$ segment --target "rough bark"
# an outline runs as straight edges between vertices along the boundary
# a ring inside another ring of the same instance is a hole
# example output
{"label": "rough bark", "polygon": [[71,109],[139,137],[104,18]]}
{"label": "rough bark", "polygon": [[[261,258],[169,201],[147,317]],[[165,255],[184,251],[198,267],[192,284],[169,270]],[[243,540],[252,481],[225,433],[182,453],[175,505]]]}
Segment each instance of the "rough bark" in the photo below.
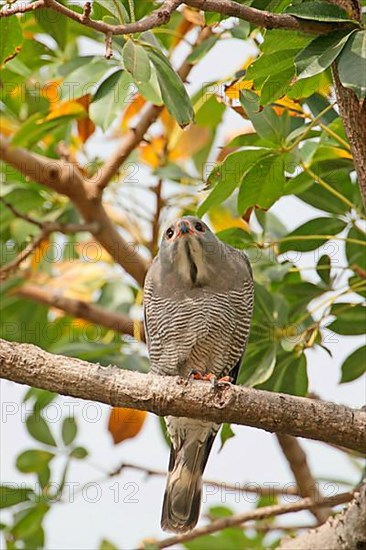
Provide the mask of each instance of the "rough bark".
{"label": "rough bark", "polygon": [[355,169],[357,173],[361,193],[364,205],[366,206],[366,101],[361,102],[352,90],[344,87],[341,83],[339,77],[336,62],[332,67],[333,78],[338,105],[348,139],[349,140],[354,161]]}
{"label": "rough bark", "polygon": [[366,546],[366,485],[363,485],[355,499],[339,514],[331,518],[323,525],[317,528],[310,530],[304,534],[295,538],[286,537],[279,546],[279,550],[307,550],[311,549],[334,550],[365,550]]}
{"label": "rough bark", "polygon": [[366,413],[333,403],[223,384],[214,387],[209,383],[198,381],[186,381],[176,377],[163,377],[122,370],[112,366],[106,367],[67,357],[52,355],[33,345],[9,342],[0,339],[0,377],[20,383],[34,386],[74,397],[102,402],[110,405],[145,410],[164,416],[168,414],[209,420],[221,423],[228,422],[256,427],[271,432],[284,433],[336,444],[366,453]]}

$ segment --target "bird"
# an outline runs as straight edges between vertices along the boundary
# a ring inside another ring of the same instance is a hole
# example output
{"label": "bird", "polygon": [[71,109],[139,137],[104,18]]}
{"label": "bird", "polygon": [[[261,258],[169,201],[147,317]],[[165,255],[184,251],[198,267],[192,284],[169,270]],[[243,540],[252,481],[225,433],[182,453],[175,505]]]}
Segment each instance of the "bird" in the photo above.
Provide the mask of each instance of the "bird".
{"label": "bird", "polygon": [[[230,383],[236,380],[248,340],[254,300],[253,280],[251,266],[245,253],[220,241],[205,222],[194,216],[184,216],[171,223],[164,231],[158,253],[150,265],[144,283],[144,326],[152,374],[178,376],[189,382],[190,377]],[[162,530],[183,533],[193,529],[199,518],[201,499],[202,476],[220,424],[197,419],[168,416],[164,418],[171,443],[170,459],[162,512],[161,523]]]}

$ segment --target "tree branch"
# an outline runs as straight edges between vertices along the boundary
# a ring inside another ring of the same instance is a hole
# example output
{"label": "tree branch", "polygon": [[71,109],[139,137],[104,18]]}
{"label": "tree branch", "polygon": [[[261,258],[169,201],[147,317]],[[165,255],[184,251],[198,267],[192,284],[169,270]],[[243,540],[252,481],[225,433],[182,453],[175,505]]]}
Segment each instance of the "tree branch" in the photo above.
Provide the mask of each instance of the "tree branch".
{"label": "tree branch", "polygon": [[230,0],[184,0],[167,0],[156,10],[138,22],[122,25],[113,25],[97,20],[93,20],[86,16],[70,9],[55,0],[38,0],[32,4],[7,9],[3,8],[0,12],[0,17],[6,17],[15,14],[42,8],[49,8],[85,26],[108,35],[124,35],[147,31],[165,24],[169,21],[171,15],[182,3],[206,11],[210,11],[240,18],[260,27],[271,29],[280,28],[287,30],[296,30],[307,33],[319,34],[353,26],[349,22],[343,23],[329,23],[301,20],[289,14],[278,14],[246,6]]}
{"label": "tree branch", "polygon": [[366,412],[328,402],[297,397],[224,384],[214,388],[208,383],[197,381],[185,381],[178,377],[166,377],[127,371],[114,367],[103,367],[73,358],[52,355],[35,346],[0,340],[1,345],[0,358],[0,377],[19,383],[33,385],[44,389],[79,398],[99,401],[114,406],[146,410],[162,416],[168,415],[197,418],[220,423],[226,422],[251,426],[271,432],[284,433],[341,445],[362,452],[366,452]]}
{"label": "tree branch", "polygon": [[315,549],[342,550],[360,549],[365,548],[366,542],[366,485],[363,485],[353,501],[339,514],[334,517],[329,518],[326,523],[295,538],[285,537],[277,549],[281,550],[304,550]]}
{"label": "tree branch", "polygon": [[[299,487],[299,492],[302,497],[309,497],[316,501],[321,500],[321,494],[314,478],[313,477],[308,464],[305,452],[296,438],[285,434],[277,434],[277,439],[293,473],[298,487]],[[311,511],[319,523],[323,523],[329,516],[331,512],[330,508],[323,507],[311,509]]]}
{"label": "tree branch", "polygon": [[98,306],[79,300],[71,299],[61,295],[50,288],[42,288],[32,284],[26,284],[17,290],[17,295],[49,306],[57,308],[74,317],[80,318],[123,334],[134,336],[135,332],[135,322],[138,326],[139,333],[144,341],[144,331],[143,324],[139,321],[134,322],[128,315],[114,313],[106,310]]}
{"label": "tree branch", "polygon": [[49,8],[60,13],[66,17],[71,19],[85,26],[106,34],[121,35],[143,32],[167,23],[169,21],[171,14],[182,2],[182,0],[166,0],[158,9],[153,11],[149,16],[137,22],[124,25],[111,25],[104,22],[90,19],[89,15],[81,14],[68,8],[55,0],[37,0],[34,4],[22,5],[7,9],[3,8],[0,12],[0,17],[5,17],[19,13],[23,13],[27,11],[44,8]]}
{"label": "tree branch", "polygon": [[215,12],[245,20],[257,26],[269,29],[276,29],[281,28],[285,30],[293,30],[308,33],[320,34],[329,32],[333,30],[347,28],[350,23],[329,23],[310,21],[300,19],[288,14],[277,14],[244,5],[231,0],[185,0],[185,4],[205,11]]}
{"label": "tree branch", "polygon": [[[170,546],[198,538],[199,537],[217,532],[229,527],[235,527],[240,526],[244,523],[254,520],[261,520],[269,517],[282,515],[301,511],[316,507],[331,506],[348,502],[353,498],[353,493],[342,493],[336,496],[324,498],[318,501],[315,501],[309,498],[302,499],[295,503],[280,504],[258,508],[250,511],[227,517],[216,520],[205,526],[197,528],[189,532],[183,534],[170,537],[154,543],[155,548],[166,548]],[[319,547],[311,546],[306,548],[328,548],[330,547]]]}
{"label": "tree branch", "polygon": [[[203,483],[207,485],[228,491],[235,491],[243,493],[251,493],[259,495],[260,497],[267,496],[271,497],[275,495],[284,497],[288,495],[299,495],[298,489],[292,485],[280,487],[268,485],[261,486],[258,484],[249,482],[247,483],[234,483],[220,482],[216,480],[203,479]],[[161,476],[165,477],[167,475],[167,471],[153,469],[129,463],[123,462],[120,466],[111,472],[110,472],[108,477],[113,477],[118,475],[125,469],[131,469],[145,473],[148,476]]]}
{"label": "tree branch", "polygon": [[11,147],[1,135],[0,138],[0,158],[32,180],[47,186],[59,193],[66,195],[74,202],[87,224],[94,224],[95,230],[91,232],[98,241],[114,259],[118,263],[142,286],[149,262],[138,253],[137,247],[132,243],[128,243],[120,234],[106,213],[100,196],[95,196],[94,183],[84,179],[74,163],[61,160],[50,159],[23,149]]}

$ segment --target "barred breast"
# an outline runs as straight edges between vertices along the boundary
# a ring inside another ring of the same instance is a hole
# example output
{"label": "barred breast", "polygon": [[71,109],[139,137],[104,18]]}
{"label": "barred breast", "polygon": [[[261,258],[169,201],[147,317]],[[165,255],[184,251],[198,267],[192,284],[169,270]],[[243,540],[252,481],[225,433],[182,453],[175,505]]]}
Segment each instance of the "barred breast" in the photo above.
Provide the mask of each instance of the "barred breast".
{"label": "barred breast", "polygon": [[154,278],[148,275],[145,285],[145,293],[144,300],[146,333],[152,372],[158,374],[188,376],[192,370],[204,373],[210,372],[218,377],[227,375],[236,365],[242,356],[248,339],[253,302],[253,287],[252,280],[236,281],[234,288],[217,291],[214,284],[191,288],[178,285],[169,292],[162,292],[160,285],[154,283]]}

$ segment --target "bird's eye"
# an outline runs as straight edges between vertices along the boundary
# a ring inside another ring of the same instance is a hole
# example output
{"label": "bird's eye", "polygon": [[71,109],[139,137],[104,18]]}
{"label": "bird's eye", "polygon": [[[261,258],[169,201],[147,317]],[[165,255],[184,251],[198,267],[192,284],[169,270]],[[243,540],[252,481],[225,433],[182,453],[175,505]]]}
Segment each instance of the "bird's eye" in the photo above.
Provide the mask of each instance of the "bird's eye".
{"label": "bird's eye", "polygon": [[166,236],[169,240],[170,239],[172,238],[174,234],[174,230],[171,227],[166,230]]}
{"label": "bird's eye", "polygon": [[204,228],[202,224],[203,223],[197,222],[195,224],[195,229],[200,232],[204,232]]}

